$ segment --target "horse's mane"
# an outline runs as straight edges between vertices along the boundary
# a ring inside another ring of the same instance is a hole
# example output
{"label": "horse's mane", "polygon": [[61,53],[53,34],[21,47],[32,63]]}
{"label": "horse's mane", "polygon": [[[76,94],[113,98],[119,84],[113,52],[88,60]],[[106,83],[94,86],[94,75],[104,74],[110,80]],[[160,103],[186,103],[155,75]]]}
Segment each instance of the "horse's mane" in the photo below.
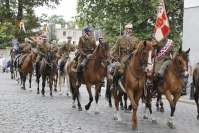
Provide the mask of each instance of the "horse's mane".
{"label": "horse's mane", "polygon": [[[109,47],[109,46],[107,42],[103,42],[103,45],[106,51]],[[100,47],[102,44],[98,44],[96,48],[93,53],[97,52]]]}

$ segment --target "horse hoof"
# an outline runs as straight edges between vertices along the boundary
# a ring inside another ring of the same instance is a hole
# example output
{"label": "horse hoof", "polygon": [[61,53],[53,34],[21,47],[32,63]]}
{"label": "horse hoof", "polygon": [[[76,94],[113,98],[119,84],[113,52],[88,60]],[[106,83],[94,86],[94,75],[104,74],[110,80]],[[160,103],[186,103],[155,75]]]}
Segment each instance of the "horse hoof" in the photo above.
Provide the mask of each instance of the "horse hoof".
{"label": "horse hoof", "polygon": [[40,94],[39,90],[38,92],[37,90],[37,94]]}
{"label": "horse hoof", "polygon": [[58,89],[54,89],[55,93],[57,90]]}
{"label": "horse hoof", "polygon": [[78,111],[82,111],[82,108],[80,107],[79,106]]}
{"label": "horse hoof", "polygon": [[120,110],[124,110],[124,107],[120,107]]}
{"label": "horse hoof", "polygon": [[114,120],[118,120],[116,116],[113,117]]}
{"label": "horse hoof", "polygon": [[109,107],[112,107],[112,104],[109,104]]}
{"label": "horse hoof", "polygon": [[160,108],[157,108],[158,113],[160,110]]}
{"label": "horse hoof", "polygon": [[22,86],[21,89],[26,90],[24,86]]}
{"label": "horse hoof", "polygon": [[73,104],[72,108],[76,108],[75,104],[74,106]]}
{"label": "horse hoof", "polygon": [[60,95],[62,95],[62,92],[60,92]]}
{"label": "horse hoof", "polygon": [[152,120],[152,123],[157,124],[157,121],[156,120]]}
{"label": "horse hoof", "polygon": [[133,130],[137,129],[137,125],[136,124],[132,124],[132,128]]}
{"label": "horse hoof", "polygon": [[144,114],[143,119],[147,119],[149,118],[145,115]]}
{"label": "horse hoof", "polygon": [[169,122],[167,123],[168,127],[170,127],[172,129],[176,128],[175,127],[174,123]]}
{"label": "horse hoof", "polygon": [[51,97],[54,97],[52,96],[54,95],[50,94]]}
{"label": "horse hoof", "polygon": [[129,110],[125,109],[124,111],[125,113],[129,113]]}
{"label": "horse hoof", "polygon": [[160,112],[164,112],[164,108],[160,108]]}
{"label": "horse hoof", "polygon": [[99,111],[95,111],[95,114],[99,114],[100,112]]}
{"label": "horse hoof", "polygon": [[101,96],[101,93],[99,93],[99,96]]}
{"label": "horse hoof", "polygon": [[89,106],[87,105],[85,105],[85,109],[88,110],[89,110]]}
{"label": "horse hoof", "polygon": [[122,122],[122,120],[117,120],[117,123],[121,124]]}

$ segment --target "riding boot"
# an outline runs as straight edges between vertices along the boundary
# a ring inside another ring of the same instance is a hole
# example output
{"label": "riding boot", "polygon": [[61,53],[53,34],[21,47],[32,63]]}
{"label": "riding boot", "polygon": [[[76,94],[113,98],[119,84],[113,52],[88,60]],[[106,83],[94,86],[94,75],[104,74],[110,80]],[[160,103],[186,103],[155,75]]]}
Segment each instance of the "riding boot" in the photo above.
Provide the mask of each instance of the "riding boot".
{"label": "riding boot", "polygon": [[63,62],[60,62],[60,74],[62,77],[63,73],[63,69],[64,67]]}
{"label": "riding boot", "polygon": [[81,86],[81,80],[82,72],[77,72],[77,77],[76,86],[79,87]]}
{"label": "riding boot", "polygon": [[116,90],[116,85],[119,79],[119,76],[118,75],[114,75],[113,78],[113,82],[110,88],[111,91],[116,91],[117,89]]}

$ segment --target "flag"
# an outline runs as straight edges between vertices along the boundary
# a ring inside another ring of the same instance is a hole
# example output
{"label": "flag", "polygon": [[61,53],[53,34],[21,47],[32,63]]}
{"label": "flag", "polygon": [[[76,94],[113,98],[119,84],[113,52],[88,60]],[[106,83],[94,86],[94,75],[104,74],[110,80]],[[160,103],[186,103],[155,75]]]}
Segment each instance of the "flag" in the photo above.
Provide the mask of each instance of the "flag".
{"label": "flag", "polygon": [[45,24],[44,25],[44,32],[47,33],[49,32],[48,27],[48,23],[47,23]]}
{"label": "flag", "polygon": [[157,39],[155,40],[159,42],[165,38],[170,32],[169,22],[167,16],[165,7],[164,0],[159,0],[159,4],[157,12],[157,16],[154,30],[154,38]]}
{"label": "flag", "polygon": [[25,33],[26,33],[25,27],[23,19],[22,19],[19,24],[19,32],[20,32],[22,28]]}

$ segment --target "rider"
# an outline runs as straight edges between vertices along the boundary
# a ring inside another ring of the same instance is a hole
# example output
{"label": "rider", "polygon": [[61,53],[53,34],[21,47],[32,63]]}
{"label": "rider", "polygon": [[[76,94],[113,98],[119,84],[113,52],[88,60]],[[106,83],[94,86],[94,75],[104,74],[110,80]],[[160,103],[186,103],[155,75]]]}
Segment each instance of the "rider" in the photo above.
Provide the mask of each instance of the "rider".
{"label": "rider", "polygon": [[19,51],[20,49],[21,54],[19,58],[19,69],[21,65],[25,56],[25,55],[29,54],[32,50],[32,47],[30,43],[29,45],[29,39],[27,38],[25,38],[25,43],[22,43],[19,47]]}
{"label": "rider", "polygon": [[57,53],[59,50],[56,44],[56,40],[53,40],[51,44],[51,50],[55,53]]}
{"label": "rider", "polygon": [[161,40],[155,48],[157,51],[156,57],[155,72],[154,83],[153,87],[154,85],[154,89],[155,91],[158,85],[158,81],[163,81],[163,78],[167,69],[171,62],[171,60],[174,55],[175,51],[174,50],[174,42],[172,40],[165,37],[163,40]]}
{"label": "rider", "polygon": [[76,86],[80,87],[81,85],[81,81],[82,69],[85,67],[88,60],[87,57],[88,54],[92,54],[96,47],[96,43],[94,38],[90,35],[92,35],[92,29],[89,27],[88,27],[84,29],[85,35],[84,35],[81,37],[80,37],[78,45],[78,50],[80,54],[80,56],[78,58],[77,76]]}
{"label": "rider", "polygon": [[71,44],[72,37],[70,36],[67,37],[68,42],[62,45],[59,50],[59,54],[61,55],[61,58],[59,62],[60,70],[60,75],[63,75],[63,69],[65,64],[69,57],[69,53],[72,51],[75,51],[76,47],[75,49],[75,45]]}
{"label": "rider", "polygon": [[116,60],[114,61],[120,61],[121,59],[121,64],[117,63],[115,67],[115,70],[113,76],[113,83],[110,89],[110,90],[115,91],[116,91],[116,84],[119,78],[120,77],[122,76],[126,67],[126,64],[131,57],[133,53],[133,51],[136,49],[139,39],[133,36],[131,36],[133,28],[133,26],[130,22],[129,24],[126,24],[124,28],[124,35],[118,37],[118,38],[115,44],[111,49],[110,52],[111,56]]}
{"label": "rider", "polygon": [[47,41],[48,41],[48,36],[47,35],[43,35],[42,37],[43,43],[39,43],[37,46],[37,53],[38,53],[36,61],[36,76],[39,72],[39,64],[42,59],[43,56],[45,56],[46,52],[51,48]]}

